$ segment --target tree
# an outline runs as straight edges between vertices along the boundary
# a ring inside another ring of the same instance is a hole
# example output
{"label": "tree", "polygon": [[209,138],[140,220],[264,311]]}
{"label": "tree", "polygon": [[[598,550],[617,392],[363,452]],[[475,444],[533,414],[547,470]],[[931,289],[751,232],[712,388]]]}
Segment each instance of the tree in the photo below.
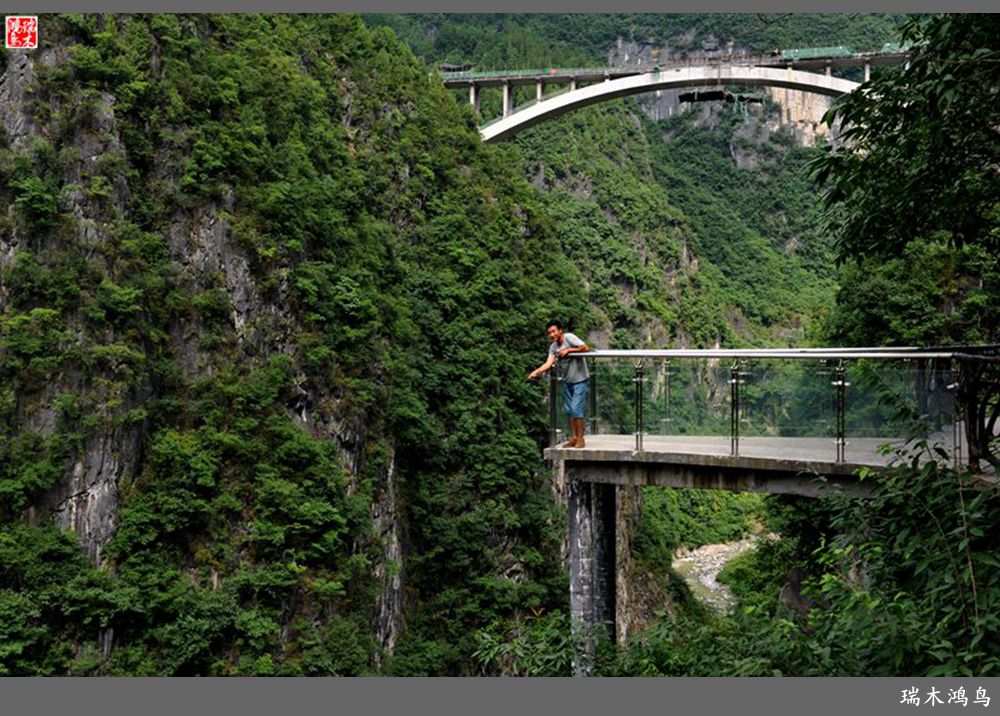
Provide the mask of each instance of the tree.
{"label": "tree", "polygon": [[919,237],[937,238],[957,247],[976,243],[995,254],[1000,242],[1000,15],[941,15],[926,20],[913,19],[903,26],[901,40],[913,50],[907,66],[887,69],[835,104],[824,120],[829,124],[842,124],[841,141],[813,163],[817,179],[827,185],[826,203],[842,259],[898,255],[903,247]]}
{"label": "tree", "polygon": [[[837,339],[863,336],[875,342],[971,343],[1000,341],[1000,149],[1000,17],[993,15],[941,15],[907,22],[900,38],[913,49],[907,65],[884,72],[840,101],[829,112],[825,121],[842,125],[841,140],[813,163],[816,178],[828,187],[825,202],[841,260],[855,258],[861,270],[848,275],[829,326]],[[960,399],[964,406],[970,465],[977,465],[981,457],[997,465],[995,427],[1000,417],[1000,365],[975,363],[963,366]],[[928,302],[928,286],[938,294]]]}

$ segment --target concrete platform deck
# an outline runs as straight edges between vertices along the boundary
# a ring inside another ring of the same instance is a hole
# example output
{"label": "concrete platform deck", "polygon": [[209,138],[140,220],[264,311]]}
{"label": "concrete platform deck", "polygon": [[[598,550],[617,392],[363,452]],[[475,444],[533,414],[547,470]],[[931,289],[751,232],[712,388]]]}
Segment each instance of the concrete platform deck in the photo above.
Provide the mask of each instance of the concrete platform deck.
{"label": "concrete platform deck", "polygon": [[635,435],[587,435],[585,448],[551,448],[544,450],[546,459],[564,463],[567,479],[629,485],[649,485],[701,489],[720,489],[818,496],[833,485],[861,495],[868,493],[867,486],[859,482],[855,472],[863,468],[878,470],[887,467],[895,456],[880,454],[879,447],[886,444],[901,445],[903,440],[894,437],[848,438],[845,463],[836,462],[836,447],[832,438],[745,437],[740,439],[738,457],[730,454],[731,443],[728,436],[644,436],[642,452],[635,451]]}

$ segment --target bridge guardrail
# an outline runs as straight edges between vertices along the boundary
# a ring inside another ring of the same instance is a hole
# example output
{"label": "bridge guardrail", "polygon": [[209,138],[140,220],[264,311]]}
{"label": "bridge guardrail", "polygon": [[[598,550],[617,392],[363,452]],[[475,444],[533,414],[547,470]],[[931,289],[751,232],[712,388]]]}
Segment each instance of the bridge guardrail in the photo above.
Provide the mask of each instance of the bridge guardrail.
{"label": "bridge guardrail", "polygon": [[[958,464],[987,456],[992,438],[968,423],[969,416],[982,414],[968,404],[1000,399],[996,394],[984,394],[981,371],[972,370],[980,363],[995,375],[1000,372],[1000,346],[977,346],[948,349],[882,348],[701,350],[597,350],[567,358],[587,361],[591,374],[586,415],[587,435],[632,436],[635,451],[642,451],[649,436],[709,436],[728,439],[732,456],[740,455],[740,442],[753,438],[821,438],[829,441],[829,459],[841,464],[877,443],[904,444],[922,441],[942,449]],[[568,433],[557,370],[550,372],[548,398],[550,445],[557,446]]]}
{"label": "bridge guardrail", "polygon": [[[575,67],[545,67],[539,68],[461,71],[457,72],[437,71],[446,82],[474,80],[493,80],[538,77],[566,78],[576,75],[586,76],[625,73],[644,73],[692,66],[733,63],[766,66],[785,66],[794,67],[800,64],[827,61],[841,63],[853,60],[858,66],[886,58],[897,59],[909,53],[912,48],[888,44],[880,50],[853,51],[848,48],[803,48],[781,51],[779,55],[738,52],[680,58],[667,58],[659,62],[645,64],[609,66]],[[831,53],[832,49],[841,51]]]}

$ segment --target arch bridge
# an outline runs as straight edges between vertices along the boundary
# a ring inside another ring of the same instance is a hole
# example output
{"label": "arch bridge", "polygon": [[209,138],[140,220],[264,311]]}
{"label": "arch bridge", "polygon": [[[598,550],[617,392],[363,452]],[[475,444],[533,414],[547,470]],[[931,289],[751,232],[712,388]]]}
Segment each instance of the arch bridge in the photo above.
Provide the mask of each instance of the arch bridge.
{"label": "arch bridge", "polygon": [[[468,88],[470,103],[479,111],[480,90],[484,87],[501,87],[503,92],[502,117],[479,127],[484,143],[502,141],[531,126],[582,107],[612,99],[659,90],[670,89],[736,86],[765,86],[778,87],[836,97],[857,89],[859,83],[832,76],[832,68],[863,67],[865,80],[869,79],[871,67],[905,62],[907,54],[899,52],[853,54],[847,57],[816,57],[793,61],[764,56],[731,55],[698,64],[683,64],[623,67],[521,70],[504,70],[489,72],[442,72],[445,86],[454,89]],[[514,91],[518,86],[536,87],[535,100],[517,109],[514,104]],[[546,95],[549,85],[568,85],[568,91]]]}

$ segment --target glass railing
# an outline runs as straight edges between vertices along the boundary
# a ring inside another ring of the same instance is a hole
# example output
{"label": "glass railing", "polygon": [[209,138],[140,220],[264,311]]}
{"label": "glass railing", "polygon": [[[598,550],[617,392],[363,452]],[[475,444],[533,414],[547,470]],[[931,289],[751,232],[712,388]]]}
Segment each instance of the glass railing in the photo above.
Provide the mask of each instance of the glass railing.
{"label": "glass railing", "polygon": [[[955,352],[908,349],[803,349],[799,350],[721,350],[595,351],[566,360],[587,360],[590,376],[586,416],[588,446],[641,451],[704,451],[735,456],[767,455],[769,449],[789,458],[800,456],[831,462],[871,464],[890,446],[922,445],[961,460],[964,430],[957,401],[959,378]],[[549,389],[550,445],[558,445],[571,434],[563,409],[562,384],[554,370]]]}

